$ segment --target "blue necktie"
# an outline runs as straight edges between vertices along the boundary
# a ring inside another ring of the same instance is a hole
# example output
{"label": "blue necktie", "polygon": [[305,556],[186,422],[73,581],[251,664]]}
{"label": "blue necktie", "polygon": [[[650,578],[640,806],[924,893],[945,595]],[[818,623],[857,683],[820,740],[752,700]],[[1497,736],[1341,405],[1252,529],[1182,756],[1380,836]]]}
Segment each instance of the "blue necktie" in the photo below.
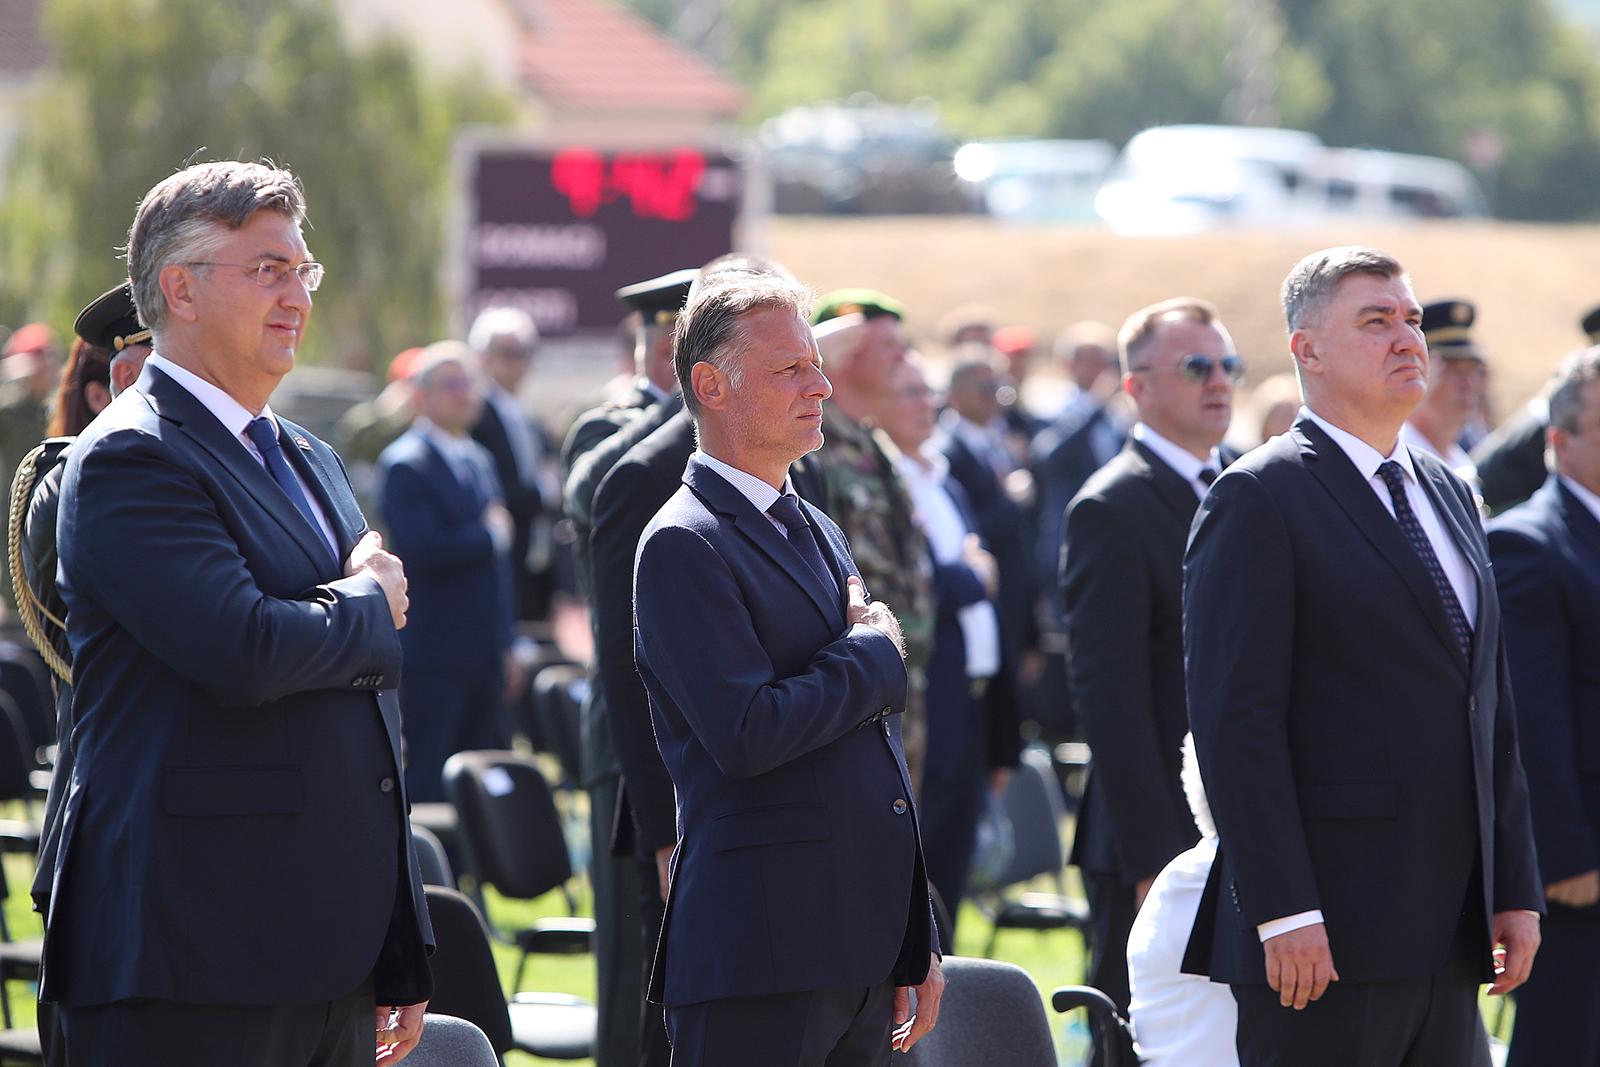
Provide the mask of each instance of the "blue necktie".
{"label": "blue necktie", "polygon": [[1396,518],[1402,531],[1427,570],[1439,594],[1452,630],[1465,657],[1471,659],[1472,631],[1458,598],[1407,496],[1403,471],[1399,464],[1391,460],[1381,464],[1377,471],[1386,486],[1394,503]]}
{"label": "blue necktie", "polygon": [[288,461],[283,456],[278,435],[273,423],[264,416],[252,420],[244,431],[260,453],[268,472],[316,533],[319,541],[327,547],[337,563],[336,552],[328,543],[313,509]]}
{"label": "blue necktie", "polygon": [[768,510],[768,514],[779,521],[785,528],[788,540],[820,582],[823,589],[831,590],[834,595],[838,596],[838,586],[822,555],[815,534],[800,507],[797,496],[785,493]]}

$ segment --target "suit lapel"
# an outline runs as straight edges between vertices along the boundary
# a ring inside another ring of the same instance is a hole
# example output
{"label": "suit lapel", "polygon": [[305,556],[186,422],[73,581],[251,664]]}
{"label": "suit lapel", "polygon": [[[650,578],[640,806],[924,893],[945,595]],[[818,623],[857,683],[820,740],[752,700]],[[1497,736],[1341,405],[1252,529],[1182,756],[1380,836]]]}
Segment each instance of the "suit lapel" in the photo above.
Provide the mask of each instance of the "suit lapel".
{"label": "suit lapel", "polygon": [[336,537],[339,561],[347,559],[355,544],[367,530],[365,519],[342,471],[330,452],[317,449],[315,440],[301,427],[279,416],[284,439],[284,452],[312,487]]}
{"label": "suit lapel", "polygon": [[320,530],[315,530],[260,462],[249,451],[242,440],[236,439],[200,401],[156,367],[147,367],[141,378],[141,390],[158,415],[177,424],[184,434],[206,452],[255,499],[317,568],[319,573],[325,571],[329,558],[329,548]]}
{"label": "suit lapel", "polygon": [[1126,447],[1143,463],[1152,488],[1165,507],[1173,514],[1186,532],[1199,505],[1199,496],[1186,480],[1151,450],[1131,437]]}
{"label": "suit lapel", "polygon": [[1402,579],[1436,635],[1454,657],[1465,667],[1459,644],[1446,616],[1439,594],[1423,563],[1407,540],[1394,517],[1383,505],[1343,450],[1314,422],[1302,418],[1292,428],[1307,467],[1364,536]]}
{"label": "suit lapel", "polygon": [[723,478],[707,467],[692,455],[682,480],[704,500],[719,512],[732,518],[736,529],[790,576],[831,624],[838,620],[839,606],[831,603],[826,590],[818,588],[819,581],[785,535],[740,492]]}
{"label": "suit lapel", "polygon": [[1600,522],[1584,503],[1552,475],[1551,482],[1555,487],[1556,504],[1566,526],[1572,531],[1575,538],[1585,546],[1590,554],[1600,559]]}

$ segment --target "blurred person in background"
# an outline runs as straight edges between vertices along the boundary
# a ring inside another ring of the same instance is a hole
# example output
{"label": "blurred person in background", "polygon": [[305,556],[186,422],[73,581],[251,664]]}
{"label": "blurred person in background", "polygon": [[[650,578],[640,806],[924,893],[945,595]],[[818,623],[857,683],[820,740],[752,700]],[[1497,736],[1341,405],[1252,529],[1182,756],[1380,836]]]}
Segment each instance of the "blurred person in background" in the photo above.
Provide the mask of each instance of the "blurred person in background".
{"label": "blurred person in background", "polygon": [[965,344],[974,343],[988,346],[992,345],[996,328],[996,314],[992,308],[977,304],[968,304],[954,307],[940,318],[937,325],[937,334],[945,349],[952,349]]}
{"label": "blurred person in background", "polygon": [[1182,631],[1182,560],[1191,521],[1210,484],[1231,459],[1218,449],[1231,418],[1234,386],[1243,377],[1244,365],[1213,305],[1193,298],[1173,298],[1133,312],[1118,335],[1124,386],[1140,416],[1123,451],[1088,480],[1066,513],[1061,576],[1068,636],[1073,697],[1092,756],[1071,859],[1082,873],[1092,917],[1090,982],[1128,1009],[1127,939],[1130,926],[1156,875],[1172,858],[1195,843],[1196,829],[1181,787],[1179,748],[1188,728]]}
{"label": "blurred person in background", "polygon": [[1517,997],[1509,1067],[1600,1064],[1600,777],[1600,628],[1600,346],[1575,353],[1559,368],[1549,395],[1549,442],[1553,468],[1545,484],[1529,500],[1494,519],[1488,526],[1488,544],[1504,622],[1506,654],[1531,805],[1534,841],[1548,908],[1537,965]]}
{"label": "blurred person in background", "polygon": [[1429,350],[1430,376],[1427,394],[1401,429],[1401,442],[1413,448],[1419,448],[1438,458],[1477,491],[1476,469],[1460,442],[1467,427],[1480,416],[1487,386],[1487,362],[1470,334],[1475,317],[1474,305],[1462,300],[1442,300],[1423,306],[1422,331]]}
{"label": "blurred person in background", "polygon": [[426,347],[413,372],[415,421],[380,457],[377,476],[378,495],[392,550],[406,561],[411,608],[400,640],[404,653],[401,694],[407,752],[405,777],[413,803],[444,801],[441,771],[448,757],[461,750],[509,748],[510,732],[505,707],[508,694],[520,688],[519,669],[511,653],[513,615],[507,553],[514,542],[513,520],[502,499],[490,455],[468,435],[482,404],[476,357],[460,342],[444,341]]}
{"label": "blurred person in background", "polygon": [[843,528],[869,597],[893,604],[904,636],[908,678],[907,708],[902,720],[903,743],[914,786],[920,782],[926,727],[924,705],[926,677],[935,624],[931,569],[925,537],[913,518],[910,500],[892,461],[875,432],[876,421],[893,394],[892,376],[908,352],[902,304],[885,294],[871,289],[842,289],[822,296],[813,313],[813,324],[819,326],[844,315],[860,314],[863,321],[849,332],[848,343],[825,356],[833,394],[824,407],[823,446],[812,454],[825,486],[827,503],[821,509]]}
{"label": "blurred person in background", "polygon": [[932,444],[938,409],[920,360],[912,356],[892,373],[893,392],[879,422],[898,451],[894,459],[930,548],[937,619],[927,681],[927,736],[920,825],[928,877],[948,909],[953,932],[966,887],[985,790],[991,781],[1003,782],[1006,769],[1016,765],[1021,746],[1013,702],[993,703],[987,699],[992,682],[1003,667],[1000,625],[995,603],[1000,581],[995,558],[984,549],[977,522],[960,484],[951,476],[949,459]]}
{"label": "blurred person in background", "polygon": [[1033,439],[1048,421],[1031,410],[1026,401],[1027,382],[1032,373],[1037,337],[1029,327],[1018,325],[999,327],[993,334],[992,347],[1003,361],[1004,375],[997,394],[1004,423],[1004,431],[1013,466],[1017,468],[1025,468]]}
{"label": "blurred person in background", "polygon": [[1298,411],[1301,401],[1298,382],[1292,372],[1270,376],[1264,379],[1251,390],[1229,431],[1227,442],[1232,449],[1241,454],[1290,429]]}
{"label": "blurred person in background", "polygon": [[0,356],[0,460],[7,470],[13,470],[23,456],[43,439],[49,412],[48,401],[51,391],[56,386],[61,361],[55,333],[44,323],[32,323],[19,328],[5,343]]}
{"label": "blurred person in background", "polygon": [[481,311],[469,330],[467,342],[487,378],[487,392],[471,436],[489,451],[514,526],[509,557],[516,588],[515,618],[529,622],[549,618],[554,587],[553,509],[560,491],[555,452],[547,434],[525,407],[519,394],[532,366],[539,342],[539,333],[531,317],[519,308],[497,307]]}

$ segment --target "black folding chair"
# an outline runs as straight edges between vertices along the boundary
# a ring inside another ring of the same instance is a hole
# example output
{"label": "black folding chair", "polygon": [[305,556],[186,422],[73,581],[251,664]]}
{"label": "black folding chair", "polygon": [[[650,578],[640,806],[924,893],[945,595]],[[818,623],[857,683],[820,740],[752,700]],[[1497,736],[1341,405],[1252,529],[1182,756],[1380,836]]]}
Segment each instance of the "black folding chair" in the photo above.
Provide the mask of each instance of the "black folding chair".
{"label": "black folding chair", "polygon": [[1129,1026],[1110,997],[1100,990],[1090,986],[1066,986],[1054,991],[1051,1003],[1055,1011],[1063,1014],[1080,1008],[1087,1011],[1100,1067],[1137,1067],[1138,1062]]}
{"label": "black folding chair", "polygon": [[430,961],[435,986],[429,1012],[462,1018],[480,1028],[499,1057],[513,1048],[546,1059],[569,1060],[592,1058],[597,1030],[596,1008],[579,998],[558,994],[518,994],[508,1005],[501,991],[487,927],[480,912],[466,896],[447,887],[427,886],[425,892],[437,948]]}
{"label": "black folding chair", "polygon": [[412,824],[411,831],[423,884],[456,888],[456,883],[446,851],[438,836],[425,827]]}
{"label": "black folding chair", "polygon": [[576,916],[576,902],[568,886],[573,870],[560,818],[546,780],[533,760],[518,753],[501,751],[468,751],[453,755],[444,767],[444,785],[457,810],[467,866],[479,886],[491,886],[510,899],[532,900],[558,888],[565,896],[570,917],[540,919],[531,927],[513,932],[513,941],[522,952],[512,989],[518,989],[529,953],[581,954],[593,951],[594,920]]}
{"label": "black folding chair", "polygon": [[556,787],[566,790],[576,789],[581,776],[581,720],[582,706],[589,693],[590,681],[586,669],[573,663],[554,663],[540,668],[533,680],[531,701],[533,720],[530,736],[536,731],[535,749],[553,755],[561,768],[562,778]]}
{"label": "black folding chair", "polygon": [[1027,973],[1014,965],[991,960],[946,956],[942,962],[946,986],[936,1028],[918,1042],[902,1062],[911,1067],[970,1067],[975,1064],[1006,1064],[1015,1067],[1043,1067],[1057,1062],[1050,1027],[1037,987]]}

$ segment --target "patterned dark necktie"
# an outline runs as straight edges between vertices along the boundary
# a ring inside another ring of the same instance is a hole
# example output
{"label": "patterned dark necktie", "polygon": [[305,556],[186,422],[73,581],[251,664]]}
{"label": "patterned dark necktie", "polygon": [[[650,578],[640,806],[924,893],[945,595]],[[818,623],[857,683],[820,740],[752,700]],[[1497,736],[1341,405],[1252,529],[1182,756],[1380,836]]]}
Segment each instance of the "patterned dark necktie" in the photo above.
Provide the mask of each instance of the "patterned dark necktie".
{"label": "patterned dark necktie", "polygon": [[1398,524],[1417,555],[1423,563],[1442,601],[1446,615],[1464,656],[1471,660],[1472,631],[1458,598],[1407,496],[1404,473],[1399,464],[1391,460],[1383,462],[1378,469],[1378,473],[1384,482],[1392,499]]}
{"label": "patterned dark necktie", "polygon": [[300,483],[282,452],[278,435],[273,423],[264,416],[252,420],[244,431],[260,453],[268,472],[317,534],[319,542],[323,544],[337,563],[336,553],[328,542]]}
{"label": "patterned dark necktie", "polygon": [[781,523],[787,532],[788,540],[822,584],[822,588],[831,590],[834,595],[838,595],[838,586],[825,562],[814,532],[804,516],[796,496],[792,494],[783,494],[768,510],[768,514]]}
{"label": "patterned dark necktie", "polygon": [[1207,487],[1211,486],[1218,476],[1218,471],[1208,466],[1203,468],[1197,475],[1197,479]]}

